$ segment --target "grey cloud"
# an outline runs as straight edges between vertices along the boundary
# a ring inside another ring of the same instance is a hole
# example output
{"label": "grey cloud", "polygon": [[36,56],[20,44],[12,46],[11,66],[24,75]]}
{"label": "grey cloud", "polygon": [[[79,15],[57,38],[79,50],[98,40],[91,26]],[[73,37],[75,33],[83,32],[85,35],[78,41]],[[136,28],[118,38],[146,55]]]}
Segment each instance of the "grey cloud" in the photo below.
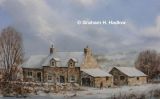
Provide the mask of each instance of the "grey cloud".
{"label": "grey cloud", "polygon": [[[67,15],[60,13],[58,8],[56,9],[50,5],[44,0],[24,0],[26,1],[18,0],[7,0],[1,3],[0,4],[1,8],[5,11],[11,16],[13,21],[12,25],[17,29],[23,33],[25,48],[27,53],[32,54],[44,53],[48,52],[48,48],[50,43],[54,43],[55,47],[57,47],[59,51],[60,50],[67,51],[82,51],[83,49],[86,45],[90,45],[96,52],[119,51],[130,50],[142,48],[145,48],[152,45],[145,43],[146,42],[151,42],[145,37],[143,36],[146,34],[142,33],[142,29],[137,28],[135,24],[131,24],[133,23],[129,21],[127,22],[129,23],[123,26],[100,26],[96,25],[96,26],[91,25],[87,26],[83,25],[81,26],[77,25],[75,21],[76,17],[73,18],[75,12],[72,12],[72,10],[67,11]],[[90,5],[91,4],[95,3],[96,2],[92,0],[88,1],[79,0],[78,2],[82,2]],[[151,30],[156,30],[159,25],[158,26],[154,27],[153,26]],[[152,43],[157,42],[154,39]],[[144,28],[143,27],[143,31],[148,29]],[[152,31],[152,32],[157,33],[157,32]],[[68,20],[71,19],[73,20]]]}

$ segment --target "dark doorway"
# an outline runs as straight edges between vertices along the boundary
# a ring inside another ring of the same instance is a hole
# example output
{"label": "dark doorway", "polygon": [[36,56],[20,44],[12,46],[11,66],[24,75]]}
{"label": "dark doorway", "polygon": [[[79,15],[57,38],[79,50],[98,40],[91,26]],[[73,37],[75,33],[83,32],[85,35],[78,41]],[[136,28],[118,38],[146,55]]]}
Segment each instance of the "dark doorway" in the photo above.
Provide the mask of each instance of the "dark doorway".
{"label": "dark doorway", "polygon": [[121,81],[118,80],[118,76],[114,76],[113,79],[113,84],[115,85],[119,85],[117,84]]}
{"label": "dark doorway", "polygon": [[37,75],[37,80],[41,82],[42,78],[41,80],[41,72],[38,72]]}
{"label": "dark doorway", "polygon": [[64,76],[60,76],[60,83],[64,83],[65,81],[65,77]]}
{"label": "dark doorway", "polygon": [[91,86],[91,83],[90,78],[82,78],[82,86]]}

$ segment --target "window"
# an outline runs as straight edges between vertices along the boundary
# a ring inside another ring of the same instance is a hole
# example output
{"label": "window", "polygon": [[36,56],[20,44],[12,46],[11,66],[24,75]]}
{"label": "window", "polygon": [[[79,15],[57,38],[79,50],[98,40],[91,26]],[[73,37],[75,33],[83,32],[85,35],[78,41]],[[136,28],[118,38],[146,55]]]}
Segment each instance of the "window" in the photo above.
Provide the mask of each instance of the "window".
{"label": "window", "polygon": [[110,78],[106,77],[106,81]]}
{"label": "window", "polygon": [[75,82],[75,76],[71,75],[73,76],[70,76],[70,82]]}
{"label": "window", "polygon": [[50,75],[48,75],[48,80],[52,80],[52,76]]}
{"label": "window", "polygon": [[52,66],[56,66],[56,61],[53,59],[51,59],[50,64]]}
{"label": "window", "polygon": [[137,77],[137,80],[139,80],[139,77]]}
{"label": "window", "polygon": [[71,60],[70,59],[68,63],[69,67],[74,67],[75,63],[72,59]]}
{"label": "window", "polygon": [[120,80],[124,80],[126,78],[124,76],[120,76]]}
{"label": "window", "polygon": [[70,62],[70,66],[73,67],[73,62]]}
{"label": "window", "polygon": [[28,77],[32,77],[32,71],[28,71],[28,75],[27,73]]}

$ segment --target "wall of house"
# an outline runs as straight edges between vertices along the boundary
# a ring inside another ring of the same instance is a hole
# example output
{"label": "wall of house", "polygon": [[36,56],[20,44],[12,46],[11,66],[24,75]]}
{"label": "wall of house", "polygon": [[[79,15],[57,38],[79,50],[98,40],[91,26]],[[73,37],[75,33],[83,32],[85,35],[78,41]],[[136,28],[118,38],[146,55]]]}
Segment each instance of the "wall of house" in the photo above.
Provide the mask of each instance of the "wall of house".
{"label": "wall of house", "polygon": [[[64,83],[67,82],[67,68],[53,67],[49,66],[45,66],[44,68],[43,66],[44,78],[44,82],[54,82],[55,83],[60,82],[60,76],[63,76],[64,78]],[[52,76],[52,78],[50,81],[49,78],[47,77]]]}
{"label": "wall of house", "polygon": [[[31,68],[23,68],[23,81],[32,82],[32,81],[37,82],[39,82],[39,78],[37,77],[37,73],[41,73],[41,81],[43,81],[43,70],[41,69],[37,69],[33,68],[35,69]],[[28,76],[28,72],[32,72],[32,76]]]}
{"label": "wall of house", "polygon": [[81,72],[81,80],[80,78],[81,82],[81,86],[85,86],[94,87],[94,77],[93,77],[82,71]]}
{"label": "wall of house", "polygon": [[[81,71],[81,85],[84,86],[94,87],[98,87],[99,89],[101,82],[103,83],[103,87],[110,87],[114,84],[113,83],[112,79],[113,81],[112,77],[95,77],[91,76],[86,73]],[[91,80],[87,82],[87,79]],[[86,82],[83,81],[84,79],[85,81]]]}
{"label": "wall of house", "polygon": [[71,80],[71,76],[74,76],[75,78],[75,82],[79,84],[80,84],[80,68],[78,67],[68,67],[68,82],[74,82]]}
{"label": "wall of house", "polygon": [[[69,68],[67,67],[57,67],[45,66],[44,68],[43,66],[44,78],[44,82],[53,82],[58,83],[56,82],[61,83],[63,83],[61,82],[65,83],[70,82],[70,76],[75,76],[75,81],[73,82],[79,83],[80,81],[79,82],[80,76],[80,68],[76,67]],[[50,80],[48,79],[48,75],[52,76],[52,80]],[[64,82],[63,82],[62,78],[64,78]]]}
{"label": "wall of house", "polygon": [[[110,73],[113,77],[113,84],[116,85],[127,85],[129,83],[127,82],[128,76],[119,71],[118,69],[114,68],[110,71]],[[123,78],[125,79],[122,79]]]}
{"label": "wall of house", "polygon": [[94,80],[95,78],[94,82],[95,80],[94,84],[95,82],[95,87],[100,87],[101,83],[103,83],[103,87],[111,87],[112,85],[112,77],[95,77]]}
{"label": "wall of house", "polygon": [[146,84],[147,82],[147,77],[129,77],[128,80],[128,85],[137,85]]}

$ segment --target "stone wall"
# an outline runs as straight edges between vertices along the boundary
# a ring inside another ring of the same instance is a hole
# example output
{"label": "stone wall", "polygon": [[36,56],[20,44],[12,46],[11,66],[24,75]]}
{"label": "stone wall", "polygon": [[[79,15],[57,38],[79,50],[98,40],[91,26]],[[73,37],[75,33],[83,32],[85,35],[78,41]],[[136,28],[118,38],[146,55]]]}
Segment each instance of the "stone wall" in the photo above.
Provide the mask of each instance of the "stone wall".
{"label": "stone wall", "polygon": [[[44,78],[44,82],[53,82],[57,83],[62,82],[62,81],[64,77],[64,83],[70,82],[69,81],[69,77],[71,76],[75,76],[75,82],[78,83],[79,83],[80,73],[80,68],[78,67],[74,67],[70,68],[66,67],[57,67],[45,66],[44,68],[43,66]],[[52,76],[52,80],[48,80],[48,77],[49,75]]]}
{"label": "stone wall", "polygon": [[128,80],[128,85],[137,85],[146,84],[147,82],[147,77],[129,77]]}
{"label": "stone wall", "polygon": [[[35,69],[31,68],[33,69],[29,68],[23,68],[23,80],[28,82],[32,81],[36,82],[40,82],[38,78],[37,77],[37,73],[41,73],[41,81],[43,81],[43,70],[41,69],[37,69],[33,68]],[[28,76],[28,72],[32,72],[32,76]]]}
{"label": "stone wall", "polygon": [[81,80],[80,78],[81,82],[81,86],[85,86],[94,87],[94,83],[95,85],[94,81],[96,81],[93,79],[95,78],[82,71],[81,72]]}
{"label": "stone wall", "polygon": [[[119,69],[113,68],[110,72],[111,75],[113,75],[113,84],[116,85],[127,85],[127,82],[128,76],[118,70]],[[121,78],[123,75],[124,79],[122,80]]]}
{"label": "stone wall", "polygon": [[93,78],[95,79],[95,87],[100,87],[100,84],[103,83],[103,87],[111,87],[112,85],[112,77],[97,77]]}
{"label": "stone wall", "polygon": [[[147,82],[147,77],[143,76],[145,77],[138,76],[136,77],[130,77],[121,72],[117,69],[115,68],[113,68],[110,72],[110,74],[114,75],[113,76],[113,81],[114,85],[137,85],[146,84]],[[122,81],[121,76],[125,77],[124,78]]]}
{"label": "stone wall", "polygon": [[[97,87],[99,88],[101,83],[103,83],[103,87],[110,87],[114,84],[112,83],[113,81],[112,77],[95,77],[91,76],[84,72],[81,72],[81,85],[84,86]],[[83,82],[83,79],[89,79],[90,81],[89,80],[90,84],[84,84],[82,83],[86,83],[88,82]]]}
{"label": "stone wall", "polygon": [[93,55],[91,49],[87,47],[85,48],[84,49],[84,60],[81,66],[81,69],[96,68],[100,68],[97,62],[97,61]]}

